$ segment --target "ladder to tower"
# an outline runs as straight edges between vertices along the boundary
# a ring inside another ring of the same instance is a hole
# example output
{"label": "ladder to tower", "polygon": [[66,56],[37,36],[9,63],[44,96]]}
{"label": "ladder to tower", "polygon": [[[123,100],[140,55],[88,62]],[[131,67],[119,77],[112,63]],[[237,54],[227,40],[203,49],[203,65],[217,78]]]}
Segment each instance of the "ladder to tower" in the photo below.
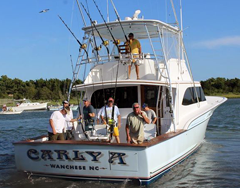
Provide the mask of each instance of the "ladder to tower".
{"label": "ladder to tower", "polygon": [[[82,66],[82,65],[86,64],[86,59],[89,63],[89,57],[87,57],[86,50],[81,47],[79,49],[79,53],[75,67],[73,71],[73,74],[71,82],[68,93],[68,102],[70,99],[71,91],[74,83],[78,78],[79,73]],[[83,38],[82,44],[84,45],[88,40],[89,42],[89,37],[86,36],[86,33]]]}

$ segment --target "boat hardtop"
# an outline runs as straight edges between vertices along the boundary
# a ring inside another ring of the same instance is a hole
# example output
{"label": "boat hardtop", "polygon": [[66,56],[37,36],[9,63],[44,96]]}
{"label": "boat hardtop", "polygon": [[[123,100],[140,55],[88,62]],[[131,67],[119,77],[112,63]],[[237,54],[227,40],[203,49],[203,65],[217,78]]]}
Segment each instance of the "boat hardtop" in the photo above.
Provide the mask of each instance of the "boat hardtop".
{"label": "boat hardtop", "polygon": [[[173,34],[177,34],[181,31],[180,30],[177,26],[173,26],[169,24],[162,22],[158,20],[153,20],[155,19],[149,20],[142,19],[138,20],[121,20],[121,23],[123,27],[124,31],[127,35],[130,33],[134,33],[134,37],[138,39],[148,39],[149,37],[147,32],[146,31],[146,27],[147,27],[149,34],[152,38],[158,38],[159,36],[158,34],[159,30],[162,30],[170,32]],[[113,35],[114,37],[115,35],[117,40],[118,39],[122,41],[126,41],[125,36],[118,21],[114,21],[112,22],[108,22],[107,24],[110,28]],[[102,24],[96,24],[96,27],[99,31],[102,37],[106,39],[112,40],[111,36],[109,33],[109,31],[104,23],[100,23]],[[90,26],[86,26],[88,27],[83,27],[84,32],[87,33],[91,34],[92,32],[92,27]],[[97,31],[94,28],[94,34],[95,36],[99,36]]]}

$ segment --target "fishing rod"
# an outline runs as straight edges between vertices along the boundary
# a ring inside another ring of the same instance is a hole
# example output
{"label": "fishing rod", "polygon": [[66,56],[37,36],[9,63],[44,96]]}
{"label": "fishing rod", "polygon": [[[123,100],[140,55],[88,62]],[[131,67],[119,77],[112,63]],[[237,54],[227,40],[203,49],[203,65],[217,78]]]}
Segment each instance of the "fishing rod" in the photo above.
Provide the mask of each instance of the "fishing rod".
{"label": "fishing rod", "polygon": [[[90,21],[92,24],[90,25],[93,25],[99,36],[102,42],[102,43],[106,48],[108,54],[109,56],[109,50],[107,46],[109,44],[108,41],[104,41],[104,40],[101,35],[95,24],[95,23],[91,18],[89,11],[88,13],[87,11],[83,4],[81,3],[82,6],[90,20]],[[101,46],[100,47],[101,49]]]}
{"label": "fishing rod", "polygon": [[[97,46],[96,40],[95,36],[92,24],[91,25],[92,33],[95,47],[94,47],[92,51],[93,53],[95,49],[95,52],[96,50],[97,56],[99,59],[99,55],[98,51],[102,48],[98,47]],[[83,7],[86,13],[88,12],[86,11],[85,8],[82,3],[81,4]],[[87,4],[87,1],[86,2]],[[89,9],[88,10],[89,12]]]}
{"label": "fishing rod", "polygon": [[60,16],[58,14],[58,16],[63,23],[70,32],[72,35],[76,40],[80,46],[80,48],[84,50],[87,56],[88,62],[89,60],[89,58],[88,53],[86,49],[87,45],[86,44],[82,44],[77,38],[71,30]]}
{"label": "fishing rod", "polygon": [[112,0],[111,1],[112,4],[116,15],[120,25],[125,37],[126,41],[127,43],[128,41],[128,39],[125,32],[121,23],[120,18],[117,11],[115,6]]}
{"label": "fishing rod", "polygon": [[[81,115],[82,118],[78,120],[81,120],[77,122],[80,123],[82,130],[86,138],[89,139],[88,136],[89,135],[87,135],[82,122],[83,116],[82,117],[81,108],[81,101],[80,103],[79,99],[77,94],[78,108],[78,113],[80,117]],[[82,97],[82,92],[81,95]],[[76,88],[76,85],[75,86]]]}
{"label": "fishing rod", "polygon": [[116,45],[117,48],[119,53],[120,53],[120,50],[118,45],[120,42],[120,41],[115,39],[112,33],[105,20],[102,14],[101,13],[101,12],[98,6],[95,1],[96,0],[93,0],[94,3],[96,7],[104,22],[113,40],[115,45]]}

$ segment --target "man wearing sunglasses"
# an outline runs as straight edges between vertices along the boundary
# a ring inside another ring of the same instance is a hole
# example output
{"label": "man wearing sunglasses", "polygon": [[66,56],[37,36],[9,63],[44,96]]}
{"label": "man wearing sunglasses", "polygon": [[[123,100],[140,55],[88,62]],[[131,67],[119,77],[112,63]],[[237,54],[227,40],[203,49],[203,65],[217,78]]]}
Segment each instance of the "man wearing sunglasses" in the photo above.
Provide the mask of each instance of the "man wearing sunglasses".
{"label": "man wearing sunglasses", "polygon": [[149,125],[150,121],[144,111],[141,111],[140,106],[138,103],[134,103],[132,106],[133,110],[134,111],[129,114],[128,113],[126,124],[126,133],[127,141],[128,143],[139,144],[143,143],[144,139],[144,124],[148,123]]}

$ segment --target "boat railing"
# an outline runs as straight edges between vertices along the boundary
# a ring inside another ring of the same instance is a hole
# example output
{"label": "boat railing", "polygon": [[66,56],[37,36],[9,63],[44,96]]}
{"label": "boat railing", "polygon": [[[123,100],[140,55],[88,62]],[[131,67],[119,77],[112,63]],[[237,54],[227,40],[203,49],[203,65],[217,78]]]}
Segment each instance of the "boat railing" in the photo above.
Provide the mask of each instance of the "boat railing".
{"label": "boat railing", "polygon": [[[123,63],[128,63],[132,61],[133,59],[138,60],[145,60],[145,59],[149,60],[153,60],[157,62],[157,61],[154,54],[147,53],[146,53],[139,54],[124,54],[110,55],[106,55],[95,57],[95,56],[90,58],[86,58],[82,59],[81,64],[82,65],[89,64],[95,64],[93,65],[99,64],[111,62],[121,61]],[[159,55],[158,58],[158,62],[161,63],[163,58],[164,57]],[[141,65],[141,62],[140,63]]]}

